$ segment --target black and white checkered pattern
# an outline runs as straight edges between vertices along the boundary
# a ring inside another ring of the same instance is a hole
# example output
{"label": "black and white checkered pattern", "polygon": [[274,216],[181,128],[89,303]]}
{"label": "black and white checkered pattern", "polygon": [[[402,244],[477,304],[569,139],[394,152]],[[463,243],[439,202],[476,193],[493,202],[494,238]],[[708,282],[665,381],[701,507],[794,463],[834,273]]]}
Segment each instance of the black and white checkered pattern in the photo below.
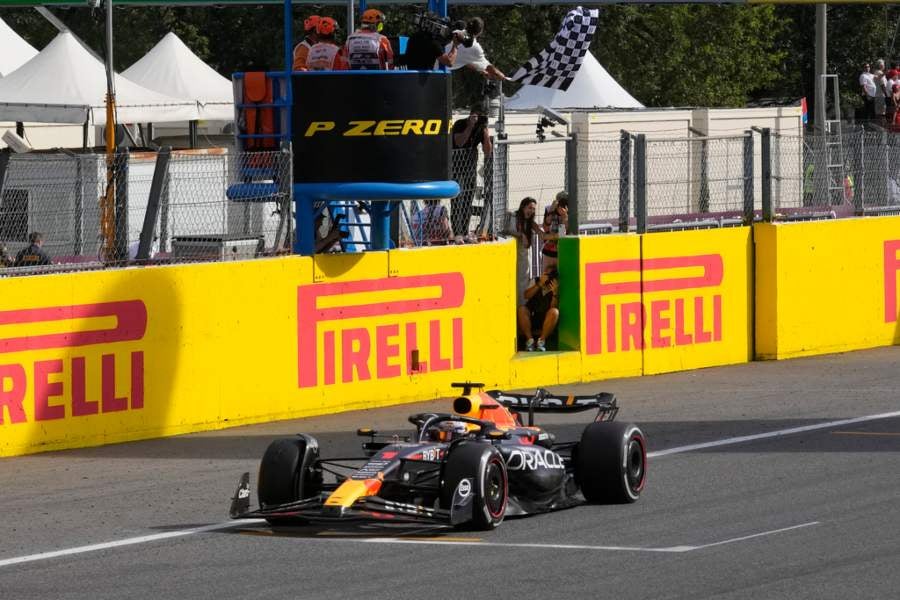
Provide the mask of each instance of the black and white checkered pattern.
{"label": "black and white checkered pattern", "polygon": [[569,12],[564,19],[561,29],[549,46],[522,66],[512,77],[512,81],[520,81],[524,84],[537,85],[566,91],[574,79],[588,50],[599,20],[599,10],[577,7]]}

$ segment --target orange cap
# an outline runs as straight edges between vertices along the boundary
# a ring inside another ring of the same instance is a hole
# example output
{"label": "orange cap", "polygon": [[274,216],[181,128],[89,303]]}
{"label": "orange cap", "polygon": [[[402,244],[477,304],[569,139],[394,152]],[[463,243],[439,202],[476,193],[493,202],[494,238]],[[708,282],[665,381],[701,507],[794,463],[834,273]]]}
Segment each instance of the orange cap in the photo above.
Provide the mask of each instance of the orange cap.
{"label": "orange cap", "polygon": [[316,15],[311,15],[304,20],[304,31],[308,32],[316,30],[318,24],[320,20],[320,16]]}
{"label": "orange cap", "polygon": [[368,9],[362,13],[361,22],[364,25],[374,25],[379,32],[382,29],[385,18],[384,14],[380,10],[374,9]]}
{"label": "orange cap", "polygon": [[333,35],[338,26],[336,20],[330,17],[320,17],[316,29],[317,35],[328,36]]}

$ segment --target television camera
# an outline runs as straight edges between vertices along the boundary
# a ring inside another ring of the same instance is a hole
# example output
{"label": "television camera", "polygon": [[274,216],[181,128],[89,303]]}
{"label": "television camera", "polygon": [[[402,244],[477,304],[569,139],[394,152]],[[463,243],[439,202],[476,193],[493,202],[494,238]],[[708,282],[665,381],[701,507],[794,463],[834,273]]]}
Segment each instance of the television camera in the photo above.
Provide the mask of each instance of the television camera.
{"label": "television camera", "polygon": [[[474,37],[466,31],[462,23],[451,24],[451,19],[429,12],[415,14],[413,17],[413,23],[419,30],[424,31],[432,35],[443,43],[449,43],[451,39],[456,38],[463,47],[471,47],[475,41]],[[459,26],[458,28],[454,29],[455,26]]]}

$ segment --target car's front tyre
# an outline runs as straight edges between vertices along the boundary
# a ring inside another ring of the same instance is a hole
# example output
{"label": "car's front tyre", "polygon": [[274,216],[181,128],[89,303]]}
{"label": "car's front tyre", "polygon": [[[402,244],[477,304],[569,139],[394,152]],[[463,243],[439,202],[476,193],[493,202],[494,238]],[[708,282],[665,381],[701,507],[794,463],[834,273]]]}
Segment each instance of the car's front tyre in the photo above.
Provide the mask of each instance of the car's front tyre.
{"label": "car's front tyre", "polygon": [[[315,468],[318,457],[318,444],[314,437],[303,435],[299,435],[292,438],[283,438],[275,440],[268,446],[260,465],[258,479],[258,499],[261,509],[292,502],[317,495],[321,490],[321,475]],[[285,518],[272,517],[266,519],[272,524],[282,524],[286,522]]]}
{"label": "car's front tyre", "polygon": [[498,450],[489,444],[465,442],[454,447],[450,452],[444,465],[440,498],[441,508],[450,509],[454,493],[463,479],[470,479],[473,483],[473,505],[471,526],[477,529],[486,530],[494,529],[503,521],[508,501],[508,475],[505,462]]}

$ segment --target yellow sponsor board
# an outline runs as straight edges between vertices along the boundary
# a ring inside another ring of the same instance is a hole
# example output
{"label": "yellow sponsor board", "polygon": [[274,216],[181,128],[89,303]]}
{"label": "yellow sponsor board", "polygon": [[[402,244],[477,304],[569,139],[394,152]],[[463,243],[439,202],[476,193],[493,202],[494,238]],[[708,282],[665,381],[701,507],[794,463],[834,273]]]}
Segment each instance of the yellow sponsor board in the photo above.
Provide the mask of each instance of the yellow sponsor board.
{"label": "yellow sponsor board", "polygon": [[659,373],[718,365],[745,362],[751,359],[751,252],[749,227],[723,229],[584,238],[581,244],[582,335],[583,371],[585,378]]}
{"label": "yellow sponsor board", "polygon": [[898,327],[898,271],[900,261],[900,217],[874,217],[815,222],[755,225],[756,253],[756,352],[758,358],[775,359],[843,351],[895,344],[900,342]]}
{"label": "yellow sponsor board", "polygon": [[751,229],[747,227],[646,234],[642,238],[642,303],[644,322],[644,375],[752,361],[752,262]]}
{"label": "yellow sponsor board", "polygon": [[579,289],[581,293],[581,308],[580,330],[582,361],[582,375],[585,380],[640,375],[642,371],[642,338],[640,268],[641,236],[626,234],[580,238],[579,252]]}
{"label": "yellow sponsor board", "polygon": [[515,251],[512,242],[476,246],[340,256],[302,257],[18,278],[0,280],[0,456],[157,437],[193,431],[446,396],[452,381],[471,379],[493,386],[509,385],[510,360],[515,352]]}
{"label": "yellow sponsor board", "polygon": [[[314,259],[318,282],[297,287],[297,386],[302,390],[324,388],[327,396],[338,393],[350,408],[365,406],[380,398],[385,405],[397,398],[420,399],[448,394],[452,382],[468,379],[494,386],[508,383],[509,361],[515,351],[514,254],[516,246],[512,242],[469,247],[448,247],[347,255],[323,255]],[[380,256],[384,263],[375,265],[373,256]]]}

